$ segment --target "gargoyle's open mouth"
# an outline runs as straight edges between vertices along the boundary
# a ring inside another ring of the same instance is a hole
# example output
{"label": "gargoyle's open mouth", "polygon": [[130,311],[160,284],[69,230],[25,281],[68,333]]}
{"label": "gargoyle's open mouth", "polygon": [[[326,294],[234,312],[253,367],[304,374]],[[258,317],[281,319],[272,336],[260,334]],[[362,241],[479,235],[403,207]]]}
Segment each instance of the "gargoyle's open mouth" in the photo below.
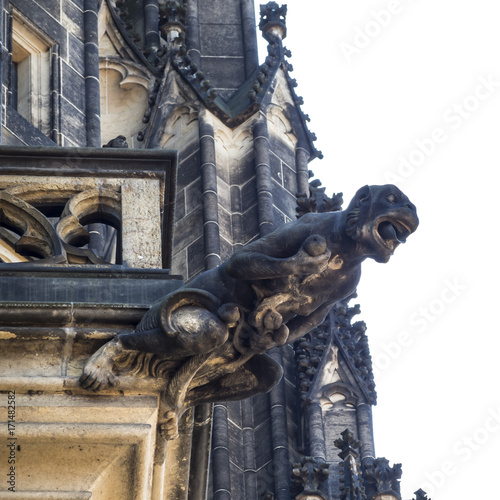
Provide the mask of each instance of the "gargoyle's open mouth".
{"label": "gargoyle's open mouth", "polygon": [[380,238],[383,245],[392,251],[401,243],[405,243],[407,238],[413,231],[405,224],[398,220],[391,219],[393,220],[384,220],[377,225],[376,233]]}

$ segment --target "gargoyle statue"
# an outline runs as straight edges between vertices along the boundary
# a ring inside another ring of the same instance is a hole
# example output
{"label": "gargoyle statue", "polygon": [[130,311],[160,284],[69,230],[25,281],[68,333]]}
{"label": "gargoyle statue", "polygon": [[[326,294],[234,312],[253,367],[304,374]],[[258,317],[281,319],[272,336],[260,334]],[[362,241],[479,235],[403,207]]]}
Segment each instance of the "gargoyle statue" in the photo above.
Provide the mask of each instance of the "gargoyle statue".
{"label": "gargoyle statue", "polygon": [[83,387],[95,391],[116,384],[115,374],[119,371],[120,360],[142,353],[149,353],[162,363],[161,375],[165,380],[165,402],[168,410],[163,430],[168,439],[175,437],[178,417],[189,407],[203,402],[242,399],[271,389],[281,376],[282,368],[265,352],[274,347],[295,341],[321,323],[335,303],[351,295],[359,282],[362,262],[368,257],[385,264],[397,246],[416,230],[418,223],[415,207],[396,186],[365,186],[358,191],[346,210],[340,212],[310,213],[245,246],[220,266],[205,272],[186,285],[154,304],[144,316],[134,333],[118,335],[99,349],[85,364],[80,382]]}

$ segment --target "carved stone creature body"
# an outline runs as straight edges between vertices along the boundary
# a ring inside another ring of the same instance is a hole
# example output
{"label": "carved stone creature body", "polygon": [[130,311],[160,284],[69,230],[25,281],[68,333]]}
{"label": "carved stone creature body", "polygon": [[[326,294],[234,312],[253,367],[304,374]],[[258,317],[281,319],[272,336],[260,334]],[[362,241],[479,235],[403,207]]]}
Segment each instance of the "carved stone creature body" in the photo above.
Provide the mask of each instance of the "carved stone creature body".
{"label": "carved stone creature body", "polygon": [[321,323],[335,303],[351,295],[359,283],[362,260],[372,258],[378,262],[387,262],[397,246],[417,228],[418,222],[415,207],[397,187],[389,185],[361,188],[343,212],[310,213],[245,246],[219,267],[206,271],[186,286],[153,305],[132,334],[119,335],[106,344],[89,359],[83,370],[81,385],[94,391],[109,385],[114,385],[113,365],[125,353],[132,351],[153,353],[171,362],[166,391],[166,400],[176,417],[189,406],[207,401],[240,399],[271,388],[281,376],[281,368],[265,352],[273,347],[294,341]]}

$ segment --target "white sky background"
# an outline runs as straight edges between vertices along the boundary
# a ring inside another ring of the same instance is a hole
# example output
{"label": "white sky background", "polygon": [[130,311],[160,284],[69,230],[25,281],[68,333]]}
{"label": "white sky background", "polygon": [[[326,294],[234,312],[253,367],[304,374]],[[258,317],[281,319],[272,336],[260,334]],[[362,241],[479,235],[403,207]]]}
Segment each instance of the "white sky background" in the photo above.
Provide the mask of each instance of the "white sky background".
{"label": "white sky background", "polygon": [[[287,37],[283,43],[292,51],[293,76],[298,81],[297,93],[305,98],[303,110],[311,116],[310,129],[318,135],[317,145],[325,159],[312,161],[310,167],[327,188],[327,193],[344,192],[345,207],[358,188],[365,184],[385,184],[392,178],[417,207],[421,226],[385,265],[366,262],[358,291],[362,314],[355,318],[366,320],[376,375],[378,404],[374,409],[376,454],[403,465],[402,499],[413,499],[413,492],[422,486],[432,500],[499,499],[497,451],[500,445],[500,407],[497,310],[499,202],[498,189],[500,114],[500,4],[493,0],[288,0]],[[418,153],[417,140],[427,148],[427,153]],[[414,164],[402,170],[402,157]]]}

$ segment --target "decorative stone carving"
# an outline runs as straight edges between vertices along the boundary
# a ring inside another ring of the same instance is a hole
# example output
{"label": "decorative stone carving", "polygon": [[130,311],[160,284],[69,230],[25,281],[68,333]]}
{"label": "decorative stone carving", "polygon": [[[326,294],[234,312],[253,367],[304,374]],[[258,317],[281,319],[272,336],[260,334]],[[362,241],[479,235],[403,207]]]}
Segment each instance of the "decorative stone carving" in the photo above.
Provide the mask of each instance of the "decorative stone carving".
{"label": "decorative stone carving", "polygon": [[119,335],[99,349],[86,363],[81,379],[82,387],[96,391],[116,383],[115,374],[145,366],[147,375],[155,374],[166,379],[165,402],[168,408],[162,428],[166,438],[175,438],[178,417],[189,407],[202,402],[239,399],[271,389],[281,376],[281,367],[266,354],[269,349],[296,340],[323,322],[333,305],[353,293],[360,279],[361,263],[368,257],[380,262],[387,262],[397,246],[418,227],[415,207],[395,185],[361,187],[345,211],[306,215],[251,243],[237,252],[225,263],[200,275],[189,284],[153,305],[132,334]]}
{"label": "decorative stone carving", "polygon": [[[376,500],[387,498],[397,500],[401,500],[400,485],[400,480],[402,473],[401,464],[396,464],[392,467],[389,466],[389,461],[384,458],[378,458],[364,464],[362,473],[361,474],[359,460],[359,454],[356,450],[360,448],[360,443],[356,440],[350,431],[347,429],[341,433],[342,437],[334,442],[335,446],[341,449],[339,455],[343,461],[341,465],[341,500],[363,500],[367,499]],[[418,500],[424,500],[427,498],[421,489],[416,494]]]}
{"label": "decorative stone carving", "polygon": [[[0,238],[5,248],[10,247],[10,255],[13,251],[19,256],[9,262],[33,261],[42,264],[53,263],[100,264],[106,263],[90,250],[83,247],[89,242],[89,234],[85,226],[94,222],[101,222],[119,229],[121,225],[121,198],[119,193],[104,189],[91,189],[79,192],[70,188],[62,189],[58,186],[48,187],[43,191],[32,185],[12,187],[0,192]],[[59,216],[55,217],[51,207],[64,206]],[[50,216],[43,214],[47,212]]]}
{"label": "decorative stone carving", "polygon": [[300,491],[294,498],[297,500],[307,499],[328,500],[328,499],[324,492],[320,491],[320,485],[326,482],[329,476],[329,465],[325,462],[321,462],[312,457],[304,457],[300,462],[292,465],[292,472],[295,482],[294,487]]}
{"label": "decorative stone carving", "polygon": [[401,464],[396,464],[391,467],[388,460],[382,457],[375,459],[370,465],[365,465],[364,470],[365,485],[366,491],[370,498],[378,498],[379,495],[383,496],[386,495],[398,500],[401,500],[400,481],[402,474],[402,469]]}
{"label": "decorative stone carving", "polygon": [[[343,194],[341,193],[333,194],[331,198],[326,195],[325,192],[326,188],[321,186],[322,184],[320,180],[315,179],[309,183],[309,189],[310,193],[309,197],[302,193],[297,194],[297,218],[307,213],[316,212],[331,212],[340,210],[343,203]],[[313,174],[310,170],[308,175],[312,176]]]}
{"label": "decorative stone carving", "polygon": [[57,224],[57,233],[63,242],[68,255],[68,263],[105,263],[93,251],[86,248],[79,248],[89,243],[90,238],[89,232],[83,226],[96,222],[102,222],[119,229],[121,225],[121,198],[120,194],[110,190],[102,189],[95,189],[82,192],[72,197],[67,203]]}
{"label": "decorative stone carving", "polygon": [[[360,313],[360,307],[358,303],[353,307],[348,307],[347,300],[338,303],[334,308],[337,328],[335,334],[336,342],[343,353],[346,360],[351,366],[353,372],[358,378],[358,382],[371,404],[376,404],[376,394],[370,353],[368,339],[366,335],[366,323],[359,321],[351,324],[352,318],[356,315]],[[354,294],[351,298],[355,298]]]}
{"label": "decorative stone carving", "polygon": [[325,321],[311,332],[300,339],[294,344],[295,356],[297,363],[299,387],[303,403],[310,402],[310,392],[319,369],[324,353],[331,341],[331,326],[328,316]]}
{"label": "decorative stone carving", "polygon": [[148,108],[148,101],[149,93],[152,88],[152,75],[140,64],[114,56],[100,57],[99,66],[100,79],[102,88],[101,95],[101,103],[103,128],[106,132],[102,137],[103,142],[109,141],[119,133],[123,134],[127,138],[133,138],[144,127],[143,118]]}
{"label": "decorative stone carving", "polygon": [[420,489],[413,493],[415,494],[415,500],[433,500],[429,498],[428,498],[426,493],[424,490]]}
{"label": "decorative stone carving", "polygon": [[261,19],[259,25],[265,36],[269,32],[282,38],[285,38],[286,34],[286,22],[287,6],[285,5],[280,6],[275,2],[269,2],[266,4],[260,6],[260,13]]}
{"label": "decorative stone carving", "polygon": [[[108,142],[119,133],[123,134],[132,145],[138,140],[145,122],[145,116],[150,114],[151,100],[154,104],[159,83],[159,79],[156,68],[152,65],[152,61],[148,60],[136,44],[141,42],[141,38],[128,18],[129,14],[123,2],[118,2],[114,5],[109,1],[101,3],[98,19],[99,29],[99,69],[101,92],[101,116],[103,135],[101,139],[103,143]],[[156,62],[156,54],[152,54]]]}
{"label": "decorative stone carving", "polygon": [[342,483],[340,500],[365,500],[367,497],[364,490],[363,479],[360,469],[360,465],[358,460],[359,454],[357,450],[360,446],[359,441],[355,440],[353,434],[347,429],[341,433],[342,438],[338,439],[334,442],[335,446],[342,450],[339,454],[343,461],[340,466],[340,473],[341,477],[340,482]]}
{"label": "decorative stone carving", "polygon": [[0,191],[0,238],[4,243],[5,249],[11,256],[10,262],[19,262],[29,259],[35,259],[42,263],[53,263],[64,262],[66,258],[63,246],[49,220],[33,206],[22,199],[5,191]]}
{"label": "decorative stone carving", "polygon": [[186,3],[173,0],[167,1],[159,7],[160,17],[159,24],[162,36],[167,42],[171,42],[173,39],[178,37],[179,33],[184,32],[186,28]]}

